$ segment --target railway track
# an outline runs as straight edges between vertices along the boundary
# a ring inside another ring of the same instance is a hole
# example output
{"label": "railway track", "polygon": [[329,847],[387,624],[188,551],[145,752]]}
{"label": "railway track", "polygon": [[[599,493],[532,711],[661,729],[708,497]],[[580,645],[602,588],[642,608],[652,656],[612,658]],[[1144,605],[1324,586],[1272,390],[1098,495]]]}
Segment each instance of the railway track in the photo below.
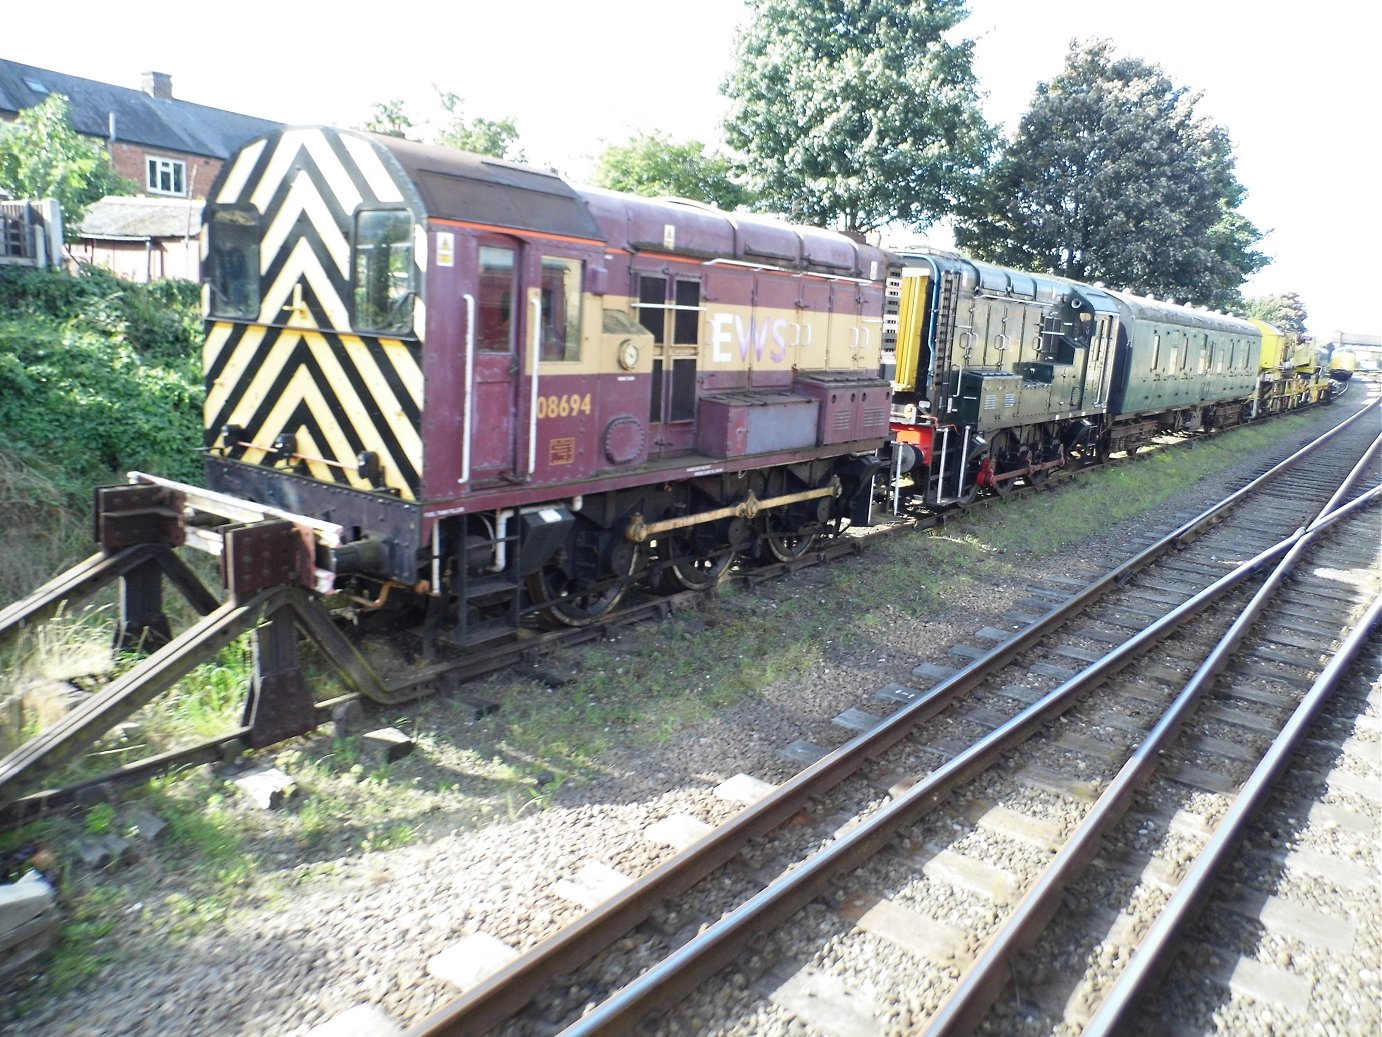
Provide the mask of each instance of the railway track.
{"label": "railway track", "polygon": [[[1022,1005],[1022,1025],[1085,1024],[1138,996],[1133,977],[1155,969],[1108,969],[1032,1006],[1026,999],[1045,977],[1079,975],[1050,967],[1058,948],[1110,965],[1136,961],[1140,915],[1098,900],[1076,883],[1115,887],[1108,867],[1088,869],[1143,782],[1208,796],[1238,780],[1214,768],[1248,766],[1263,739],[1304,677],[1275,671],[1319,665],[1310,649],[1361,609],[1352,595],[1318,589],[1298,577],[1271,614],[1256,599],[1274,567],[1306,550],[1344,551],[1315,541],[1374,544],[1375,517],[1356,504],[1307,537],[1300,532],[1331,505],[1349,467],[1371,447],[1374,454],[1358,471],[1377,482],[1372,426],[1363,421],[1340,433],[1327,459],[1312,459],[1308,476],[1271,473],[1065,600],[1035,595],[1006,631],[984,632],[999,643],[953,674],[922,667],[915,676],[939,679],[929,690],[890,685],[868,709],[849,710],[837,722],[861,733],[831,753],[801,744],[790,750],[808,763],[798,776],[775,789],[741,776],[719,792],[751,801],[733,820],[708,833],[689,818],[680,827],[686,850],[636,881],[600,870],[584,880],[610,894],[588,914],[412,1028],[410,1037],[449,1033],[783,1032],[791,1019],[827,1033],[968,1032],[999,1000]],[[1138,807],[1129,844],[1141,849],[1154,831],[1183,842],[1187,810],[1157,819]],[[1248,632],[1251,622],[1304,631],[1292,644]],[[1096,920],[1080,939],[1044,923],[1072,916]],[[1055,940],[1038,954],[1037,977],[1020,974],[1020,949]],[[1242,671],[1247,683],[1237,693],[1214,678]],[[1155,767],[1175,737],[1175,770]],[[1168,798],[1149,785],[1144,804]],[[1077,897],[1078,910],[1060,911],[1066,896]],[[1215,822],[1234,808],[1205,809]],[[1219,645],[1259,637],[1246,649]],[[1213,703],[1191,709],[1212,687]]]}
{"label": "railway track", "polygon": [[[304,594],[287,587],[261,591],[251,601],[217,604],[166,546],[121,541],[119,550],[98,555],[56,578],[29,598],[0,610],[0,643],[61,607],[68,594],[82,594],[119,574],[138,576],[137,569],[154,567],[149,557],[165,558],[169,577],[205,617],[174,644],[90,697],[82,709],[0,762],[0,829],[9,829],[88,800],[101,788],[129,787],[181,768],[217,762],[239,752],[272,744],[305,725],[319,726],[329,721],[336,709],[364,699],[395,705],[442,692],[469,703],[479,715],[494,708],[493,703],[467,697],[465,686],[497,671],[534,663],[558,650],[608,638],[620,629],[693,606],[705,597],[702,590],[652,596],[635,592],[599,623],[576,628],[522,630],[518,638],[469,650],[462,656],[420,661],[396,649],[408,639],[394,630],[362,642],[358,651],[336,633]],[[287,612],[291,605],[354,690],[321,701],[308,701],[306,694],[284,713],[290,726],[264,730],[251,723],[198,743],[127,763],[118,770],[53,786],[52,777],[96,735],[123,719],[202,660],[212,657],[223,642],[277,610]],[[946,512],[904,516],[821,542],[796,557],[737,568],[726,575],[726,581],[753,585],[862,551],[876,536],[944,525],[970,508],[987,506],[999,498],[985,498]],[[1078,475],[1077,468],[1044,473],[1039,485],[1008,485],[1003,498],[1040,492]],[[149,490],[175,485],[140,475],[137,484]],[[377,676],[362,659],[393,659]],[[189,543],[201,540],[195,529],[188,534]]]}

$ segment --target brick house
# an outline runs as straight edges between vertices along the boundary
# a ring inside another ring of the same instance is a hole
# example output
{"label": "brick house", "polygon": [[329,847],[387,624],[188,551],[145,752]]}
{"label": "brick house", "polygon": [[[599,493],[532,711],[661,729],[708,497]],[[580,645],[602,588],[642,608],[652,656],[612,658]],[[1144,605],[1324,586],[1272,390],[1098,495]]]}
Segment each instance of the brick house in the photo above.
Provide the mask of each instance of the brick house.
{"label": "brick house", "polygon": [[[142,90],[123,87],[0,59],[0,120],[15,120],[20,112],[60,93],[68,98],[75,130],[103,142],[119,175],[135,182],[142,196],[174,204],[135,206],[110,197],[94,204],[78,230],[82,241],[75,254],[139,280],[162,276],[199,277],[194,249],[189,264],[186,244],[200,233],[200,204],[188,204],[204,197],[228,157],[248,140],[279,127],[280,123],[174,99],[171,76],[156,72],[143,73]],[[176,232],[171,240],[164,235],[166,229]],[[189,225],[188,214],[194,213],[197,220]]]}

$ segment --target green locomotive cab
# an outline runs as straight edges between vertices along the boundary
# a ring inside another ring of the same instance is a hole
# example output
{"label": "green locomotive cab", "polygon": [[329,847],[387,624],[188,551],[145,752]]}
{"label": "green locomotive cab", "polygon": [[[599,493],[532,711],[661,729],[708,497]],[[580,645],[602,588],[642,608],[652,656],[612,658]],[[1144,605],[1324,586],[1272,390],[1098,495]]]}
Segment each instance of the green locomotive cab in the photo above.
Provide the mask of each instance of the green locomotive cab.
{"label": "green locomotive cab", "polygon": [[906,465],[914,471],[912,494],[923,492],[928,503],[943,504],[986,488],[1002,494],[1017,480],[1037,481],[1071,457],[1093,455],[1107,408],[1118,323],[1117,301],[1100,289],[1054,277],[1009,270],[946,253],[906,253],[897,282],[899,309],[893,376],[896,469]]}

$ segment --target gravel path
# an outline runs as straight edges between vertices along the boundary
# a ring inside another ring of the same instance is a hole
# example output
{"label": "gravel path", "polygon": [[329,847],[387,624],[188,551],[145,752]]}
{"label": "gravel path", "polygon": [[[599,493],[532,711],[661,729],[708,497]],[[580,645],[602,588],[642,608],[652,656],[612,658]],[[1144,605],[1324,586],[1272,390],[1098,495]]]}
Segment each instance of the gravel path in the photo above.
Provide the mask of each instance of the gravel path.
{"label": "gravel path", "polygon": [[[306,860],[294,856],[292,839],[267,836],[256,849],[260,863],[251,886],[214,913],[190,902],[175,853],[158,849],[108,879],[119,913],[99,917],[111,927],[97,938],[113,958],[85,983],[56,998],[45,994],[22,974],[1,990],[0,1031],[27,1035],[242,1035],[296,1037],[356,1006],[373,1005],[401,1025],[410,1024],[453,996],[453,988],[428,973],[430,960],[466,936],[481,930],[523,951],[578,915],[581,908],[554,895],[552,885],[596,858],[634,877],[676,852],[645,837],[660,819],[686,812],[713,823],[733,810],[711,790],[740,771],[773,783],[790,775],[777,750],[797,737],[835,745],[830,719],[927,661],[941,661],[950,647],[1000,620],[1037,580],[1072,575],[1069,558],[1035,559],[1013,551],[1020,575],[958,594],[939,618],[919,624],[902,602],[865,630],[830,641],[823,665],[681,731],[659,746],[611,752],[599,761],[600,777],[544,790],[543,801],[496,779],[489,798],[477,797],[479,822],[446,814],[406,818],[420,834],[409,846]],[[822,592],[827,576],[811,571],[735,596],[719,609],[772,609],[796,595]],[[1146,519],[1095,532],[1081,550],[1081,561],[1104,566],[1125,555],[1128,542],[1149,532]],[[1161,513],[1191,515],[1218,496],[1222,485],[1257,466],[1245,460],[1241,473],[1230,472],[1184,494]],[[442,705],[423,705],[413,719],[420,725],[458,716]],[[653,626],[629,632],[623,639],[658,638]],[[866,558],[843,561],[867,580]],[[477,758],[500,748],[482,742],[477,723]],[[385,832],[390,819],[371,817],[370,831]],[[410,802],[401,788],[395,797],[401,812]],[[561,664],[580,667],[577,651]]]}

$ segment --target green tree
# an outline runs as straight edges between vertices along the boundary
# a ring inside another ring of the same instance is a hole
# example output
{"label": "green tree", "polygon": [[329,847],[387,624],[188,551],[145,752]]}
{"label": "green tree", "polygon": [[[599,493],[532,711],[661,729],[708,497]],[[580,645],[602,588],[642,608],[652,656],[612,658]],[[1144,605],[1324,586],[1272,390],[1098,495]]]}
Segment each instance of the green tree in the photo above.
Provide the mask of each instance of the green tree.
{"label": "green tree", "polygon": [[360,128],[367,131],[405,139],[415,139],[409,135],[415,130],[415,124],[406,112],[406,103],[399,98],[383,102],[376,102],[370,115]]}
{"label": "green tree", "polygon": [[625,143],[608,146],[598,160],[594,181],[597,186],[648,196],[666,195],[710,203],[726,210],[733,210],[749,203],[751,196],[745,187],[733,178],[729,159],[708,149],[702,142],[694,140],[680,143],[659,132],[636,134]]}
{"label": "green tree", "polygon": [[41,104],[22,111],[14,122],[0,125],[0,188],[15,198],[26,199],[55,198],[61,206],[68,240],[75,240],[76,226],[92,203],[107,194],[134,194],[136,185],[116,174],[102,143],[79,134],[73,126],[68,98],[53,93]]}
{"label": "green tree", "polygon": [[732,102],[726,122],[726,143],[742,155],[743,166],[763,208],[778,210],[799,221],[863,232],[895,221],[921,228],[950,213],[986,162],[994,137],[981,115],[972,64],[973,41],[952,42],[947,36],[968,15],[964,0],[748,0],[754,17],[739,39],[735,67],[721,88]]}
{"label": "green tree", "polygon": [[480,117],[466,119],[463,114],[463,101],[457,94],[437,88],[440,102],[448,121],[435,133],[434,142],[449,147],[519,162],[526,161],[525,153],[518,145],[518,133],[514,119],[510,117],[493,120]]}
{"label": "green tree", "polygon": [[519,162],[525,161],[524,151],[518,146],[518,133],[514,120],[510,117],[493,120],[480,117],[466,119],[463,114],[463,102],[459,95],[434,86],[445,118],[440,125],[431,128],[414,120],[409,113],[406,102],[400,99],[375,103],[371,115],[359,128],[368,131],[410,140],[424,140],[430,143]]}
{"label": "green tree", "polygon": [[1258,319],[1272,325],[1289,338],[1299,342],[1310,341],[1306,331],[1307,311],[1298,293],[1289,292],[1273,295],[1252,297],[1245,300],[1238,312],[1245,317]]}
{"label": "green tree", "polygon": [[1073,41],[1061,75],[1038,86],[1032,106],[1021,120],[1015,137],[991,171],[975,204],[960,211],[956,223],[957,244],[984,259],[1026,269],[1047,269],[1078,280],[1097,280],[1134,291],[1225,309],[1236,306],[1243,279],[1269,262],[1254,246],[1263,236],[1237,209],[1246,193],[1235,177],[1231,144],[1225,131],[1194,113],[1201,96],[1173,84],[1160,68],[1133,58],[1117,58],[1107,40],[1084,45]]}

